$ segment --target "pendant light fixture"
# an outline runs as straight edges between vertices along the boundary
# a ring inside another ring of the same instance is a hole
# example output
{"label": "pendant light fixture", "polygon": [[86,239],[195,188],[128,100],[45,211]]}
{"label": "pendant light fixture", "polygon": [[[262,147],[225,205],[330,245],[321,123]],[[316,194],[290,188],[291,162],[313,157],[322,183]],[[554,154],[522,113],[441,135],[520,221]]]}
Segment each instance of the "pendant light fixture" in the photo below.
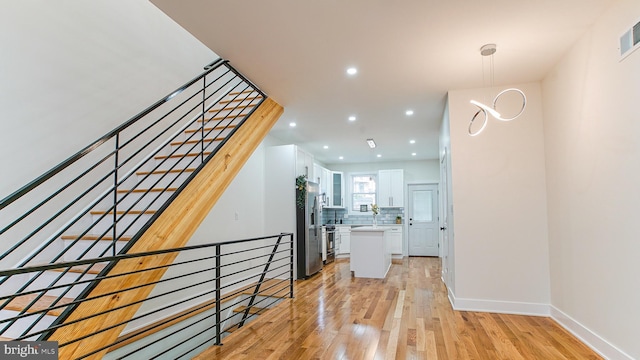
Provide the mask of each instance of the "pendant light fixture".
{"label": "pendant light fixture", "polygon": [[[496,95],[491,106],[486,105],[476,100],[471,100],[470,103],[478,107],[479,109],[472,118],[468,128],[468,132],[470,136],[475,136],[481,133],[487,126],[489,115],[500,121],[510,121],[515,119],[522,114],[526,106],[526,96],[521,90],[514,88],[509,88],[502,91]],[[515,116],[508,118],[503,117],[496,109],[496,105],[501,96],[509,92],[514,92],[522,96],[522,106],[519,112]],[[490,89],[493,89],[494,83],[494,59],[493,57],[497,49],[495,44],[487,44],[481,47],[480,52],[483,57],[489,57],[489,67]],[[481,114],[484,115],[484,119],[478,130],[474,131],[472,129],[475,122]],[[484,65],[484,60],[483,63],[483,86],[485,86]]]}

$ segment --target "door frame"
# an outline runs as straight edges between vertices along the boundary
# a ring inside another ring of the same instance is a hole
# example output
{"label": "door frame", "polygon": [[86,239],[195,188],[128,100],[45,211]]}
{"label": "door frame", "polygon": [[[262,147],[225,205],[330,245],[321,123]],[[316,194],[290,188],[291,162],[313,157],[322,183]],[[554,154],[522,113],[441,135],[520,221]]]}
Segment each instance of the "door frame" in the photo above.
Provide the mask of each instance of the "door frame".
{"label": "door frame", "polygon": [[[405,185],[404,198],[404,202],[405,206],[403,216],[404,214],[403,233],[403,257],[407,257],[409,256],[408,252],[409,248],[408,242],[409,234],[409,227],[407,219],[408,214],[409,202],[409,185],[434,185],[438,188],[436,201],[437,201],[439,205],[440,198],[439,181],[419,181],[415,182],[407,182]],[[438,257],[440,258],[442,254],[440,250],[442,246],[441,242],[442,240],[440,236],[438,236],[438,240],[439,252]],[[438,224],[440,220],[440,215],[438,211]]]}

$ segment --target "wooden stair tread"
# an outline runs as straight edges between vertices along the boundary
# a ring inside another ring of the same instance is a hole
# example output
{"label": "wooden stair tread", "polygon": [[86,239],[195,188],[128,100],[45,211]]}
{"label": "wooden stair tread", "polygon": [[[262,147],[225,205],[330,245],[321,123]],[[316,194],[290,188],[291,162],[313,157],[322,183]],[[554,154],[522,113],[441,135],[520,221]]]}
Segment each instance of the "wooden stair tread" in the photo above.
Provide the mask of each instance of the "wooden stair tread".
{"label": "wooden stair tread", "polygon": [[[29,294],[25,295],[19,296],[10,301],[4,309],[8,310],[21,311],[27,307],[39,294]],[[50,307],[51,305],[58,297],[49,295],[44,295],[25,312],[29,313],[44,310]],[[63,312],[64,308],[58,308],[47,311],[48,315],[58,316]],[[75,300],[71,298],[61,298],[55,305],[65,305]]]}
{"label": "wooden stair tread", "polygon": [[256,91],[252,89],[250,90],[245,90],[241,92],[237,91],[228,93],[230,94],[228,95],[231,96],[237,95],[251,93]]}
{"label": "wooden stair tread", "polygon": [[[234,128],[236,127],[236,125],[230,124],[226,125],[224,125],[213,127],[205,127],[203,132],[207,132],[215,130],[222,130]],[[200,128],[196,129],[189,129],[185,130],[185,133],[189,134],[190,133],[200,132],[203,130]]]}
{"label": "wooden stair tread", "polygon": [[13,341],[13,339],[4,337],[0,337],[0,341]]}
{"label": "wooden stair tread", "polygon": [[228,100],[222,100],[218,103],[223,104],[227,104],[235,102],[251,101],[253,100],[260,99],[264,98],[260,95],[255,95],[257,96],[250,96],[243,98]]}
{"label": "wooden stair tread", "polygon": [[170,188],[152,188],[150,189],[146,188],[126,189],[119,189],[118,188],[117,193],[130,193],[128,192],[136,193],[157,192],[162,192],[164,191],[173,192],[177,191],[177,188],[173,187]]}
{"label": "wooden stair tread", "polygon": [[[204,120],[205,123],[212,121],[219,121],[228,120],[232,121],[236,118],[240,118],[246,116],[246,114],[237,114],[237,115],[217,116],[210,118]],[[198,119],[197,122],[202,123],[203,121],[202,119]],[[225,126],[220,126],[223,127]]]}
{"label": "wooden stair tread", "polygon": [[[156,213],[156,210],[118,210],[116,213],[119,215],[125,215],[123,214],[132,215],[138,215],[140,214],[151,215]],[[91,213],[89,214],[94,215],[113,214],[113,210],[109,211],[101,210],[93,210],[89,212]]]}
{"label": "wooden stair tread", "polygon": [[234,309],[233,312],[238,313],[246,312],[244,311],[247,309],[249,309],[249,314],[254,315],[256,315],[267,310],[267,308],[264,308],[253,306],[250,308],[249,308],[246,306],[238,306],[240,307]]}
{"label": "wooden stair tread", "polygon": [[[168,155],[157,155],[153,158],[158,159],[177,158],[190,157],[199,156],[202,154],[198,152],[199,153],[187,153]],[[205,151],[203,154],[206,156],[212,153],[210,152],[212,151]]]}
{"label": "wooden stair tread", "polygon": [[[106,263],[97,263],[95,264],[91,264],[75,266],[71,268],[70,268],[68,272],[73,273],[84,273],[87,268],[91,265],[92,265],[90,269],[85,273],[88,274],[92,274],[96,275],[100,273],[107,265]],[[66,270],[65,268],[61,268],[59,269],[55,269],[51,271],[53,271],[62,272]]]}
{"label": "wooden stair tread", "polygon": [[257,104],[249,104],[247,105],[242,105],[232,106],[226,107],[226,106],[220,109],[211,109],[207,112],[212,113],[223,111],[238,110],[253,107],[257,106]]}
{"label": "wooden stair tread", "polygon": [[[79,240],[89,240],[94,241],[98,240],[103,241],[113,241],[113,237],[111,236],[106,236],[106,235],[101,237],[98,235],[83,235],[83,236],[79,238]],[[63,240],[76,240],[80,236],[78,235],[62,235],[61,238]],[[116,241],[128,241],[132,239],[132,236],[124,236],[124,235],[117,238]]]}
{"label": "wooden stair tread", "polygon": [[[189,144],[196,144],[201,142],[200,139],[192,139],[192,140],[172,142],[170,145],[175,146],[177,146]],[[204,141],[206,143],[208,142],[221,141],[225,139],[225,137],[218,137],[214,139],[209,138],[205,138]]]}
{"label": "wooden stair tread", "polygon": [[164,170],[144,171],[140,171],[136,172],[136,175],[153,175],[171,173],[176,173],[185,172],[185,173],[189,172],[193,172],[197,169],[193,168],[188,168],[184,169],[178,169]]}

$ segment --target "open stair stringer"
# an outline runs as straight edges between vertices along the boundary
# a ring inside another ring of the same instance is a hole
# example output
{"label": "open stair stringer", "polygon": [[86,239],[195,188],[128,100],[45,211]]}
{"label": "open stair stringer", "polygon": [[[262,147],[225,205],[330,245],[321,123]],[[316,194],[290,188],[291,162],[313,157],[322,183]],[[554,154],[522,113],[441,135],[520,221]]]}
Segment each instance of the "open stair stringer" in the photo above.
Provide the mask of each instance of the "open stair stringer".
{"label": "open stair stringer", "polygon": [[[128,252],[134,253],[175,248],[184,246],[254,151],[283,113],[283,107],[268,97],[224,145],[219,151],[173,201],[133,246]],[[49,341],[58,341],[61,346],[59,353],[60,359],[75,358],[90,353],[106,344],[114,342],[126,325],[126,321],[133,317],[141,304],[119,308],[145,299],[154,287],[148,286],[110,296],[98,297],[102,294],[112,293],[135,284],[148,283],[160,280],[167,268],[112,278],[104,279],[93,289],[88,298],[98,298],[81,303],[64,322],[73,324],[60,327],[49,337]],[[168,254],[140,259],[122,260],[114,266],[109,275],[126,273],[171,264],[177,254]],[[115,307],[120,309],[77,322],[88,314],[99,314]],[[96,334],[79,341],[66,345],[67,339],[77,339],[90,334]],[[100,359],[107,350],[101,350],[88,358]],[[110,330],[101,331],[113,326]]]}

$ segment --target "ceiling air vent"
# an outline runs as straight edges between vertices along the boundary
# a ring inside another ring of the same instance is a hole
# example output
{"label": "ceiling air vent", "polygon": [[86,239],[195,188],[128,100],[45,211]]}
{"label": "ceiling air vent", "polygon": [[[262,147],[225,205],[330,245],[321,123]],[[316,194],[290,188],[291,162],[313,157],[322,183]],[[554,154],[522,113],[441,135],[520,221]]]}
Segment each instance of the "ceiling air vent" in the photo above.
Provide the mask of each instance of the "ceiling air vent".
{"label": "ceiling air vent", "polygon": [[623,34],[620,38],[620,53],[621,57],[620,60],[624,59],[639,47],[640,47],[640,22],[638,22],[630,29]]}

